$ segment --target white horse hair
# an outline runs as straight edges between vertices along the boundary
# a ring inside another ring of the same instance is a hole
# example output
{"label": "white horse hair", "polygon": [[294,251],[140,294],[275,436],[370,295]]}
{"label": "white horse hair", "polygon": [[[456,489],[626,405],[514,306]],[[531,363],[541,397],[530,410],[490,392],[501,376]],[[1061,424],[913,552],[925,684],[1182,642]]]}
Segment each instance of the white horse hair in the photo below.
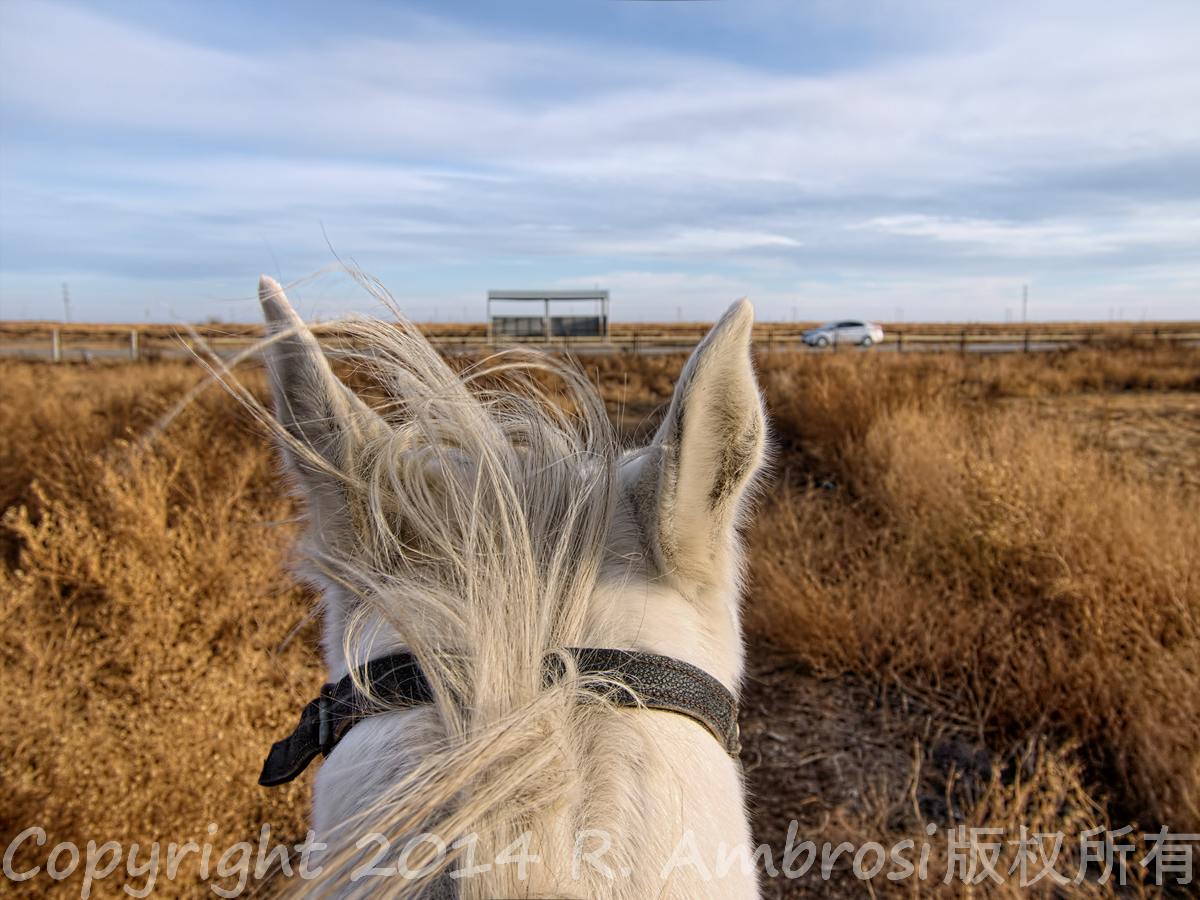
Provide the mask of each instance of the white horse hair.
{"label": "white horse hair", "polygon": [[[312,802],[322,879],[295,885],[304,893],[438,897],[747,898],[758,896],[740,768],[705,728],[683,715],[600,704],[565,655],[568,677],[546,684],[543,658],[572,646],[644,650],[692,663],[736,693],[744,667],[738,601],[742,559],[737,528],[765,452],[765,418],[750,355],[753,308],[745,299],[732,305],[686,363],[663,424],[647,448],[621,452],[599,395],[577,368],[538,354],[502,354],[457,374],[411,324],[349,318],[336,326],[354,349],[341,352],[364,378],[369,404],[335,376],[323,350],[273,279],[263,276],[259,288],[269,332],[265,352],[275,407],[271,424],[308,512],[303,574],[323,592],[323,648],[332,681],[373,659],[404,648],[416,657],[437,696],[434,704],[372,716],[352,728],[319,769]],[[391,871],[407,845],[401,873],[362,875],[369,864]]]}

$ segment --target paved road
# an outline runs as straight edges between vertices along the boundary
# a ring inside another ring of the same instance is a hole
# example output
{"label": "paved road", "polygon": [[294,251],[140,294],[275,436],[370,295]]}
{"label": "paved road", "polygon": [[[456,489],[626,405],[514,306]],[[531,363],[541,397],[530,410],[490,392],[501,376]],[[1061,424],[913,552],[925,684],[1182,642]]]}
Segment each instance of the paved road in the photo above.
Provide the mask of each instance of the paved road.
{"label": "paved road", "polygon": [[[843,346],[839,348],[810,348],[796,342],[777,342],[772,345],[773,350],[821,354],[878,352],[883,353],[959,353],[963,347],[956,341],[930,343],[906,340],[903,346],[891,341],[869,348]],[[1027,349],[1031,352],[1045,352],[1085,344],[1081,342],[1034,340],[1026,347],[1023,341],[966,343],[966,352],[977,354],[991,354],[1021,352]],[[89,348],[63,347],[62,354],[64,361],[77,362],[95,360],[127,360],[131,357],[127,346],[109,346]],[[0,343],[0,357],[49,360],[52,354],[48,343],[23,342],[19,343]],[[696,344],[640,346],[636,352],[643,355],[661,355],[690,352]],[[186,359],[192,355],[185,347],[177,346],[155,347],[145,351],[147,356],[155,358]],[[576,355],[612,354],[620,349],[610,345],[575,345],[567,348]],[[464,346],[451,343],[443,347],[449,353],[476,352],[481,345]],[[222,358],[231,359],[243,349],[224,347],[217,351]],[[1200,347],[1200,339],[1176,342],[1179,346]],[[760,342],[759,349],[765,349],[766,345]]]}

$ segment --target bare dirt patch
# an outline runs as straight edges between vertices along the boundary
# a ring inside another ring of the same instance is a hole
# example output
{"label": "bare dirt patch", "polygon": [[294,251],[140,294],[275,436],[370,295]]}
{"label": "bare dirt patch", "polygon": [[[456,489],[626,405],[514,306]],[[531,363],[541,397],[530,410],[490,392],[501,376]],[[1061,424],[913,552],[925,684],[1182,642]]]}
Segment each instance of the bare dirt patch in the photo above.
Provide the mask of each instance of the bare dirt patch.
{"label": "bare dirt patch", "polygon": [[1200,488],[1200,393],[1163,393],[1138,391],[1126,393],[1077,394],[1007,401],[1017,408],[1026,410],[1038,420],[1062,425],[1076,432],[1084,444],[1100,450],[1110,456],[1116,465],[1138,475],[1191,489]]}

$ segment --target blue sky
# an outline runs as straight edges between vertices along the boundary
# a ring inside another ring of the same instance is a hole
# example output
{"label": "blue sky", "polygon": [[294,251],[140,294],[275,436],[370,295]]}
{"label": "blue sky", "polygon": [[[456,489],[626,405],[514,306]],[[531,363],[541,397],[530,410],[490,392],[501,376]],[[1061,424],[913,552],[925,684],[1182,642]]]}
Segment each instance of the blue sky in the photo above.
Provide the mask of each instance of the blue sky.
{"label": "blue sky", "polygon": [[60,318],[65,281],[79,320],[254,320],[256,276],[264,271],[291,283],[303,313],[321,317],[374,308],[373,301],[332,266],[349,260],[381,281],[414,319],[478,320],[487,288],[608,287],[615,319],[711,319],[734,297],[749,295],[763,319],[818,319],[854,315],[880,319],[986,321],[1020,315],[1021,285],[1030,285],[1030,318],[1197,318],[1200,304],[1200,5],[1192,0],[1141,3],[757,2],[340,2],[4,2],[0,6],[0,318]]}

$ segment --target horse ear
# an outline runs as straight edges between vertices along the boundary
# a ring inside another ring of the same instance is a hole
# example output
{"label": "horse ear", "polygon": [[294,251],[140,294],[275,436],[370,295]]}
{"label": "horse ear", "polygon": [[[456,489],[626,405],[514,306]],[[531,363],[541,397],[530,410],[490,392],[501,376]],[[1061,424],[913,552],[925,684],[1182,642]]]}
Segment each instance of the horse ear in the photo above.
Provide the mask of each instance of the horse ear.
{"label": "horse ear", "polygon": [[275,417],[292,440],[281,441],[285,461],[310,495],[324,495],[344,482],[346,474],[352,472],[354,458],[371,434],[384,427],[381,417],[364,403],[336,377],[316,338],[292,307],[279,283],[265,275],[260,278],[259,293],[270,341],[265,352],[267,372],[274,400]]}
{"label": "horse ear", "polygon": [[764,461],[766,434],[765,416],[751,360],[752,304],[744,299],[734,303],[694,351],[681,373],[667,414],[654,439],[643,477],[653,478],[653,504],[648,529],[664,571],[703,581],[733,548],[734,532],[749,487]]}

